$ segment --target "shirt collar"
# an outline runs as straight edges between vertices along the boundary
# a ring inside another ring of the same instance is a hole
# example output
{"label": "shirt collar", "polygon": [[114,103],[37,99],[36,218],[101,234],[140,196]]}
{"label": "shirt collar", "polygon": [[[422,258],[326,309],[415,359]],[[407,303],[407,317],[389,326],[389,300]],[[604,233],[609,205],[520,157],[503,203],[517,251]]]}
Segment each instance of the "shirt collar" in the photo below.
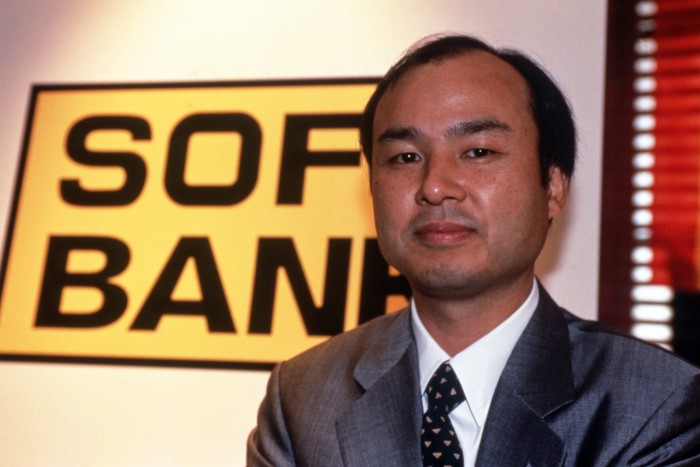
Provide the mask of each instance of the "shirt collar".
{"label": "shirt collar", "polygon": [[530,294],[520,307],[502,323],[477,341],[451,358],[435,341],[425,328],[418,315],[414,301],[410,303],[413,330],[416,342],[419,359],[419,374],[422,394],[426,387],[434,371],[445,361],[449,360],[457,375],[464,391],[469,407],[478,425],[483,426],[500,376],[517,341],[527,325],[537,306],[539,299],[539,291],[536,280],[533,279],[533,285]]}

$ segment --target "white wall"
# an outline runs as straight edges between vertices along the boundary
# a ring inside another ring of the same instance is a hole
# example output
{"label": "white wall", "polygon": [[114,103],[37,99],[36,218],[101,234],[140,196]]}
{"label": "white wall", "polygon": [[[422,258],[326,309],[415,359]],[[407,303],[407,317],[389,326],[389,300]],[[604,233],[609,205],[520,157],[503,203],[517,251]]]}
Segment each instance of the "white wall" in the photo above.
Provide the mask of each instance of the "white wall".
{"label": "white wall", "polygon": [[[264,0],[194,1],[178,0],[0,0],[0,231],[6,232],[31,83],[80,83],[379,76],[416,39],[433,32],[454,31],[474,33],[498,45],[517,47],[535,56],[555,75],[573,104],[580,131],[580,161],[566,218],[556,224],[539,270],[550,291],[560,303],[583,317],[596,317],[606,1],[538,0],[523,2],[516,0]],[[245,436],[254,425],[255,411],[264,391],[267,373],[0,362],[0,465],[243,465]]]}

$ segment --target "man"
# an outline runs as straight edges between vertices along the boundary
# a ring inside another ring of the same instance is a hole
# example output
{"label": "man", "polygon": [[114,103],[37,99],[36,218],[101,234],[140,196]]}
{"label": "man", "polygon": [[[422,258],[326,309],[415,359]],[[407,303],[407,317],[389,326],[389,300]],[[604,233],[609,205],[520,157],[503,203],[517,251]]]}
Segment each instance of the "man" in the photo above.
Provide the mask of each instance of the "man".
{"label": "man", "polygon": [[388,262],[408,279],[413,295],[410,308],[375,319],[274,368],[259,414],[258,425],[248,440],[248,465],[359,466],[463,465],[496,466],[700,465],[700,371],[664,351],[577,318],[557,306],[534,277],[534,263],[544,244],[549,224],[562,212],[574,166],[575,133],[570,111],[562,94],[544,71],[520,53],[496,50],[472,37],[446,36],[418,44],[385,75],[367,106],[361,131],[362,146],[370,165],[370,179],[379,245]]}

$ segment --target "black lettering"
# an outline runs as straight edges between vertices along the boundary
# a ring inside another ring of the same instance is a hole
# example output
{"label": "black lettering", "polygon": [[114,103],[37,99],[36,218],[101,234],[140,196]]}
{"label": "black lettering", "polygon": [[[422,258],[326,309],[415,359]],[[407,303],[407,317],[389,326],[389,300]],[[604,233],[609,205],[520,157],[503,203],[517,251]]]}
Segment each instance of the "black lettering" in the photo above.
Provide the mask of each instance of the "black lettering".
{"label": "black lettering", "polygon": [[[223,114],[196,114],[183,119],[173,131],[170,142],[165,177],[165,187],[170,197],[176,202],[183,205],[213,205],[221,206],[239,203],[249,196],[257,182],[262,136],[260,128],[254,119],[248,115],[239,113],[227,113]],[[232,185],[218,186],[193,186],[185,183],[185,173],[189,139],[197,132],[232,132],[240,134],[242,139],[239,168],[236,181]]]}
{"label": "black lettering", "polygon": [[288,115],[286,121],[280,174],[277,200],[277,204],[302,204],[304,180],[307,166],[358,166],[360,162],[360,150],[346,151],[309,151],[308,146],[309,133],[312,129],[329,128],[359,128],[361,118],[359,114],[337,114],[335,115]]}
{"label": "black lettering", "polygon": [[126,152],[106,152],[90,151],[86,146],[86,139],[91,132],[102,130],[121,130],[128,131],[131,135],[133,140],[150,140],[151,132],[148,122],[142,118],[125,116],[97,116],[85,118],[76,123],[70,130],[67,138],[66,147],[67,153],[74,161],[85,165],[99,167],[119,167],[123,169],[126,175],[124,184],[120,188],[113,190],[90,190],[83,188],[77,179],[66,179],[61,181],[60,186],[61,197],[67,202],[79,206],[121,206],[130,204],[138,197],[144,186],[146,178],[146,166],[143,160],[137,154]]}
{"label": "black lettering", "polygon": [[250,334],[270,334],[271,330],[278,271],[281,268],[285,270],[300,311],[308,335],[334,335],[343,331],[349,269],[351,239],[329,239],[323,299],[323,304],[319,307],[315,306],[303,269],[291,238],[260,238],[253,294],[249,329]]}
{"label": "black lettering", "polygon": [[365,248],[359,314],[358,325],[378,316],[383,315],[386,310],[386,298],[391,295],[401,295],[408,299],[411,295],[411,290],[407,281],[403,276],[390,274],[388,265],[381,253],[376,239],[372,238],[365,241]]}
{"label": "black lettering", "polygon": [[[44,274],[35,324],[39,327],[54,327],[87,328],[104,326],[113,323],[123,314],[127,304],[127,295],[123,289],[109,282],[110,278],[124,271],[129,262],[130,254],[127,246],[117,239],[104,237],[55,237],[50,238]],[[61,296],[64,289],[71,286],[95,288],[102,293],[103,303],[101,308],[90,313],[61,310]],[[86,273],[67,272],[69,254],[75,250],[101,251],[106,257],[106,264],[101,271]]]}
{"label": "black lettering", "polygon": [[[161,318],[166,314],[175,315],[200,315],[206,318],[210,332],[235,332],[234,326],[212,250],[208,238],[182,238],[176,247],[130,329],[149,330],[155,330]],[[178,301],[172,299],[172,294],[189,258],[193,259],[195,263],[202,297],[201,301],[186,300]]]}

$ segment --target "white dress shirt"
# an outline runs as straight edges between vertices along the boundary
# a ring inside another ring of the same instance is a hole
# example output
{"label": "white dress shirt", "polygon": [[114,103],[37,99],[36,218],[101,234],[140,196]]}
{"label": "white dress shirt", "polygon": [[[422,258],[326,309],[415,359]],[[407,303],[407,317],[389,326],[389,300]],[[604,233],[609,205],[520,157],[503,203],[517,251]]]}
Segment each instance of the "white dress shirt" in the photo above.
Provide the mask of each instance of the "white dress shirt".
{"label": "white dress shirt", "polygon": [[474,466],[486,419],[497,383],[514,346],[527,325],[537,306],[539,299],[539,291],[536,281],[533,279],[533,287],[527,299],[511,316],[490,332],[452,358],[439,346],[425,328],[418,315],[415,304],[411,300],[412,326],[416,341],[419,361],[419,372],[424,412],[427,407],[426,387],[432,375],[441,364],[448,360],[455,371],[467,399],[450,413],[450,418],[462,447],[465,467]]}

